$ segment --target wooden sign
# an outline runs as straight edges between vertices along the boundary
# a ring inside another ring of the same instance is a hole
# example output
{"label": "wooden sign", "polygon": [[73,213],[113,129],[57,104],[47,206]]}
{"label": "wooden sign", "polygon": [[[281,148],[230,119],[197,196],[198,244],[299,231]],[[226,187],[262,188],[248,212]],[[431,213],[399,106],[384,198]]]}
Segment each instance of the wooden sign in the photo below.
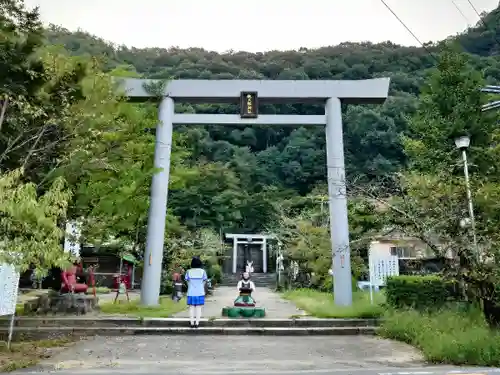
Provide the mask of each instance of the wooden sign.
{"label": "wooden sign", "polygon": [[240,97],[240,114],[241,118],[258,118],[258,101],[257,92],[241,92]]}

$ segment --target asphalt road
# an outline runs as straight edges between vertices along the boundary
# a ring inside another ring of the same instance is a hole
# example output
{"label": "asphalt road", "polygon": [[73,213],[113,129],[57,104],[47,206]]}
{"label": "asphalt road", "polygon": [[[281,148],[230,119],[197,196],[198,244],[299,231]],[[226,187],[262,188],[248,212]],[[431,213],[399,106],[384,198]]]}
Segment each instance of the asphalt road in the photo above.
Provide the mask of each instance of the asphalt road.
{"label": "asphalt road", "polygon": [[325,374],[340,375],[481,375],[498,374],[500,370],[494,369],[463,368],[459,370],[455,368],[435,367],[403,368],[392,368],[390,372],[383,372],[388,369],[381,368],[365,369],[345,369],[291,370],[266,370],[262,371],[248,370],[229,370],[223,369],[206,371],[202,368],[197,370],[193,369],[185,369],[180,372],[176,371],[174,372],[155,369],[153,370],[148,366],[144,366],[140,368],[101,368],[73,370],[52,370],[44,369],[18,371],[17,374],[38,374],[46,372],[62,375],[69,375],[73,374],[84,375],[96,375],[100,374],[121,375],[141,374],[158,375],[168,374],[189,375],[214,375],[218,374],[245,375],[255,374],[262,375],[321,375]]}
{"label": "asphalt road", "polygon": [[60,375],[95,375],[99,374],[120,375],[144,374],[159,375],[292,375],[325,374],[348,375],[486,375],[500,371],[493,369],[464,369],[447,366],[426,366],[418,352],[407,345],[374,337],[358,336],[273,337],[269,336],[153,336],[97,337],[82,341],[71,347],[56,354],[36,368],[15,372],[20,374],[48,372]]}

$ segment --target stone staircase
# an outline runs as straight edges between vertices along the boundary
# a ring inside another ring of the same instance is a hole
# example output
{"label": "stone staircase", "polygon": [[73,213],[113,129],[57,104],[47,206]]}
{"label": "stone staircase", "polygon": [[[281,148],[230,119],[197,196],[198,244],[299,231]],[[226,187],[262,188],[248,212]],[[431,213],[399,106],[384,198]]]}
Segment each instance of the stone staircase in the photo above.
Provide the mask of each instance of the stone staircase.
{"label": "stone staircase", "polygon": [[[255,284],[256,288],[262,287],[266,287],[273,288],[276,286],[276,273],[252,273],[251,279]],[[224,286],[236,287],[237,284],[240,279],[240,272],[235,274],[224,274],[222,280],[221,285]]]}
{"label": "stone staircase", "polygon": [[[115,316],[48,316],[32,317],[16,316],[15,321],[14,336],[15,340],[38,340],[70,335],[74,337],[103,336],[156,335],[181,335],[185,334],[206,335],[244,335],[298,336],[309,335],[375,335],[379,323],[376,319],[343,319],[289,318],[275,319],[271,318],[255,319],[233,318],[201,319],[200,328],[196,329],[189,328],[189,318],[138,318]],[[0,337],[8,334],[10,323],[10,317],[0,317]]]}

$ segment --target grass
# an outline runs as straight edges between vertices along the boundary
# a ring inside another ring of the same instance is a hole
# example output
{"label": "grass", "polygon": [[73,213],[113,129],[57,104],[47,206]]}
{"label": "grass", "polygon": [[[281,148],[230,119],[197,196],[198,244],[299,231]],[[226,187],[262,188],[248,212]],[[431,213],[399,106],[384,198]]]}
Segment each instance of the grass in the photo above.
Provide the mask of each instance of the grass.
{"label": "grass", "polygon": [[369,293],[363,292],[354,292],[353,306],[347,307],[334,306],[332,294],[306,289],[286,291],[283,296],[313,316],[321,318],[375,318],[382,317],[381,324],[378,334],[383,337],[405,342],[420,349],[425,359],[430,362],[434,363],[475,366],[500,366],[500,331],[490,329],[486,323],[481,311],[477,308],[466,309],[455,306],[450,306],[445,310],[430,312],[423,312],[411,309],[401,309],[395,310],[386,306],[383,292],[374,294],[375,300],[373,306],[370,302]]}
{"label": "grass", "polygon": [[16,315],[24,315],[24,304],[22,303],[17,303],[16,306]]}
{"label": "grass", "polygon": [[122,315],[140,317],[150,317],[163,318],[170,317],[174,314],[182,311],[187,308],[185,298],[179,302],[175,302],[169,297],[160,297],[160,306],[151,307],[141,306],[139,300],[132,300],[129,302],[122,300],[118,301],[115,305],[112,301],[100,304],[101,312],[105,314]]}
{"label": "grass", "polygon": [[299,308],[307,312],[312,316],[320,318],[378,318],[384,313],[384,309],[382,305],[385,300],[383,293],[374,293],[374,303],[371,304],[369,293],[360,291],[353,294],[353,302],[352,306],[344,307],[334,305],[333,294],[322,292],[310,289],[297,289],[288,291],[283,294],[284,298],[291,301]]}
{"label": "grass", "polygon": [[[96,294],[107,294],[112,292],[112,289],[105,287],[96,287]],[[87,294],[92,294],[93,292],[93,288],[90,287],[87,292]]]}
{"label": "grass", "polygon": [[45,289],[36,289],[32,290],[29,290],[31,291],[21,294],[25,297],[37,297],[43,294],[47,294],[47,290]]}
{"label": "grass", "polygon": [[9,372],[35,365],[41,360],[50,357],[50,352],[48,349],[67,346],[75,340],[69,337],[55,339],[25,342],[12,343],[10,349],[7,349],[6,342],[0,340],[0,373]]}
{"label": "grass", "polygon": [[414,310],[390,310],[385,313],[379,334],[384,337],[394,339],[408,343],[420,349],[428,362],[441,363],[459,365],[500,366],[500,332],[489,329],[479,309],[472,309],[465,311],[452,307],[449,309],[431,313],[425,313]]}

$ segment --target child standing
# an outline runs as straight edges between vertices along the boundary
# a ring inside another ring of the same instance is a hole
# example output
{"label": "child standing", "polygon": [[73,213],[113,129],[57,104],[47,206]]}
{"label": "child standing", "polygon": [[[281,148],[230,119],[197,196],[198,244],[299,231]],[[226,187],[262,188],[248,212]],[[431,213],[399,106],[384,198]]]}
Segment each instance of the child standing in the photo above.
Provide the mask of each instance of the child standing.
{"label": "child standing", "polygon": [[191,328],[198,328],[202,313],[202,307],[205,301],[205,283],[208,279],[205,271],[202,267],[202,263],[199,257],[193,257],[191,263],[191,268],[186,272],[185,279],[188,284],[187,299],[187,303],[189,307],[190,323]]}

